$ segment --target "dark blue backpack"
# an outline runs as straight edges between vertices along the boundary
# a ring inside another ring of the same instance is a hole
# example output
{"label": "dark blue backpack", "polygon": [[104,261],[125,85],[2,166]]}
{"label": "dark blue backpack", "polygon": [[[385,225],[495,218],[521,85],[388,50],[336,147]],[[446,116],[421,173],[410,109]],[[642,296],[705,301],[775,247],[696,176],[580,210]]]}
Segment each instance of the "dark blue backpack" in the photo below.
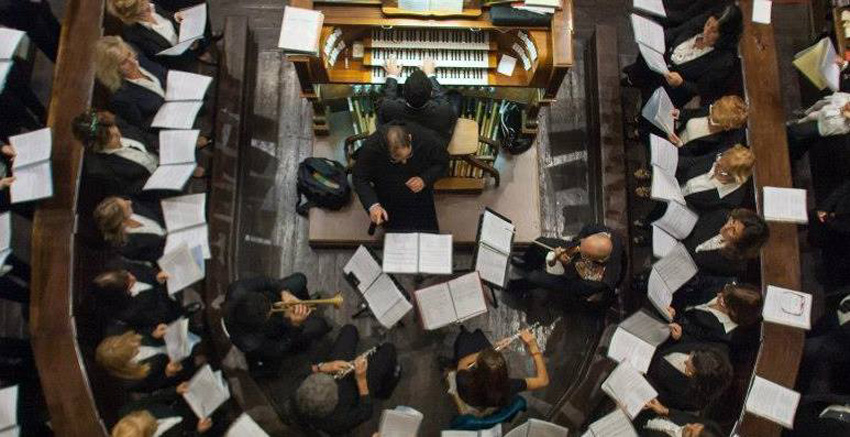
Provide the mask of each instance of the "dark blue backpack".
{"label": "dark blue backpack", "polygon": [[[306,159],[299,164],[297,178],[297,199],[296,210],[299,215],[306,216],[310,207],[318,207],[333,210],[338,210],[349,203],[351,196],[351,190],[347,177],[346,167],[337,161],[324,158],[311,157]],[[302,196],[307,199],[302,205]]]}

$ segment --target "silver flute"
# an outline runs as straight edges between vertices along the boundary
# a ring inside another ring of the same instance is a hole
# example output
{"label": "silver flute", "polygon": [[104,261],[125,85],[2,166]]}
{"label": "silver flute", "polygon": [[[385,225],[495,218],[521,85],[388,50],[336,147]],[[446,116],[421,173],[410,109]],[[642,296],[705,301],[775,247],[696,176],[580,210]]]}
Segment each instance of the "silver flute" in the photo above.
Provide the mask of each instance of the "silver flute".
{"label": "silver flute", "polygon": [[334,379],[338,380],[345,377],[355,370],[355,362],[362,358],[367,358],[376,352],[377,347],[372,347],[359,355],[353,360],[349,362],[350,366],[344,369],[339,371],[334,374]]}
{"label": "silver flute", "polygon": [[[518,332],[507,338],[500,341],[501,344],[493,348],[497,352],[506,348],[510,344],[517,339],[521,337],[521,333],[526,329],[532,331],[533,336],[534,335],[533,331],[538,328],[539,328],[540,324],[539,322],[536,322],[531,325],[525,328],[520,329]],[[471,369],[476,366],[477,360],[468,365],[467,369]]]}

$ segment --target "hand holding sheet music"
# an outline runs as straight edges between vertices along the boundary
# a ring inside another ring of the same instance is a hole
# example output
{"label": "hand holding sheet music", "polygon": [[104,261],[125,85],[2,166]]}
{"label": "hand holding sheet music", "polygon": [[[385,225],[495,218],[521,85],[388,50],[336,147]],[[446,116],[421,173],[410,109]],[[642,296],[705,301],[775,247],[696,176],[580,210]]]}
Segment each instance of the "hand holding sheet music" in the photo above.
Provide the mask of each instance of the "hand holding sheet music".
{"label": "hand holding sheet music", "polygon": [[230,398],[230,392],[228,387],[222,376],[220,371],[213,372],[209,364],[206,364],[198,370],[188,383],[188,391],[182,395],[185,400],[199,419],[210,417],[215,410]]}
{"label": "hand holding sheet music", "polygon": [[168,274],[167,286],[169,295],[173,294],[183,289],[204,278],[204,273],[186,243],[183,243],[172,250],[165,252],[161,258],[157,262],[161,269]]}
{"label": "hand holding sheet music", "polygon": [[621,362],[602,384],[602,388],[625,412],[632,419],[634,419],[647,402],[657,397],[658,393],[640,373],[628,364]]}
{"label": "hand holding sheet music", "polygon": [[677,169],[678,163],[678,148],[673,144],[665,139],[650,133],[651,166],[661,169],[669,175],[674,175]]}
{"label": "hand holding sheet music", "polygon": [[665,256],[653,264],[648,281],[647,292],[648,299],[665,319],[671,320],[666,308],[670,305],[674,293],[697,273],[697,267],[684,245],[680,243]]}
{"label": "hand holding sheet music", "polygon": [[635,41],[646,46],[648,48],[662,54],[666,52],[665,37],[664,30],[662,26],[654,21],[636,14],[631,14],[631,20]]}
{"label": "hand holding sheet music", "polygon": [[181,42],[202,38],[206,29],[207,19],[207,7],[205,2],[200,4],[183,10],[178,13],[181,18],[178,41]]}
{"label": "hand holding sheet music", "polygon": [[645,374],[648,369],[656,348],[665,341],[670,335],[668,326],[643,311],[639,311],[620,323],[611,340],[608,350],[608,356],[618,362],[626,362],[639,371]]}
{"label": "hand holding sheet music", "polygon": [[644,106],[642,110],[642,116],[668,135],[675,134],[675,126],[673,116],[673,110],[676,109],[669,97],[664,87],[658,87],[653,93]]}
{"label": "hand holding sheet music", "polygon": [[699,217],[696,213],[687,207],[676,202],[669,202],[664,215],[653,223],[653,225],[663,230],[678,240],[683,240],[691,233]]}
{"label": "hand holding sheet music", "polygon": [[169,70],[167,76],[166,101],[200,101],[204,99],[207,90],[211,83],[213,78],[209,76],[192,73],[176,70]]}
{"label": "hand holding sheet music", "polygon": [[674,176],[657,167],[653,166],[652,171],[652,179],[650,197],[655,200],[667,201],[671,201],[679,203],[683,205],[686,204],[681,188]]}

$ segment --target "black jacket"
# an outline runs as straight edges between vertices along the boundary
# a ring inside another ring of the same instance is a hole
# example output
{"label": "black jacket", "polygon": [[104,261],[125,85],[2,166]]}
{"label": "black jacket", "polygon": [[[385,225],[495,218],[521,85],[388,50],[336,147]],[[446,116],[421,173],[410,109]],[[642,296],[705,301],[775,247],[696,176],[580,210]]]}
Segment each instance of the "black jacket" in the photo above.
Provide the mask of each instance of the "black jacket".
{"label": "black jacket", "polygon": [[831,214],[825,223],[830,230],[843,234],[850,234],[850,181],[846,181],[832,191],[824,201],[817,209]]}
{"label": "black jacket", "polygon": [[681,372],[665,359],[666,355],[673,353],[681,353],[688,354],[696,350],[703,350],[707,348],[712,348],[723,354],[727,353],[726,347],[715,344],[691,342],[671,345],[663,348],[659,348],[652,360],[646,375],[647,379],[658,393],[658,399],[665,407],[689,411],[698,411],[706,407],[712,399],[699,395],[692,383],[693,379]]}
{"label": "black jacket", "polygon": [[715,13],[721,11],[729,4],[734,3],[729,0],[662,0],[667,17],[660,20],[670,26],[676,26],[681,24],[696,16],[702,15],[706,13]]}
{"label": "black jacket", "polygon": [[[111,95],[110,106],[111,111],[137,128],[144,130],[150,129],[154,117],[164,102],[164,97],[140,85],[124,80],[121,87]],[[163,89],[166,89],[168,71],[157,63],[150,60],[143,54],[139,52],[138,57],[140,67],[152,74],[158,79]]]}
{"label": "black jacket", "polygon": [[[733,209],[742,205],[749,188],[750,181],[748,180],[733,192],[729,193],[725,196],[721,198],[717,189],[708,190],[695,193],[685,196],[685,200],[688,206],[697,212],[701,213],[717,209]],[[716,160],[716,154],[712,154],[698,157],[692,157],[680,156],[676,173],[676,178],[680,185],[684,185],[691,179],[709,172],[712,168]]]}
{"label": "black jacket", "polygon": [[696,247],[718,234],[728,219],[729,210],[717,209],[705,213],[700,216],[690,235],[682,242],[698,267],[701,274],[731,277],[736,276],[746,268],[747,260],[731,260],[725,256],[720,249],[696,252]]}
{"label": "black jacket", "polygon": [[[177,385],[191,377],[195,370],[192,364],[191,356],[183,361],[183,369],[175,375],[171,377],[167,376],[165,370],[169,362],[169,356],[165,353],[161,353],[153,356],[141,362],[150,365],[148,376],[137,380],[121,379],[122,385],[129,391],[139,393],[151,393],[161,389],[167,388],[168,390],[175,391]],[[138,333],[142,335],[142,346],[161,347],[165,346],[165,341],[155,339],[143,333]]]}
{"label": "black jacket", "polygon": [[[100,193],[102,197],[114,195],[123,196],[132,196],[141,193],[144,186],[151,174],[146,168],[137,163],[114,154],[96,153],[87,150],[84,155],[84,164],[83,168],[85,176]],[[158,142],[156,136],[145,132],[116,117],[116,122],[123,137],[141,142],[150,153],[158,149]]]}
{"label": "black jacket", "polygon": [[[731,349],[735,349],[754,344],[758,342],[758,326],[738,326],[727,332],[721,322],[713,313],[692,308],[677,313],[674,321],[682,326],[682,337],[677,341],[670,338],[667,344],[686,343],[690,342],[699,343],[718,343],[726,345]],[[710,302],[720,290],[715,287],[711,287],[712,292],[694,306]]]}
{"label": "black jacket", "polygon": [[[172,47],[172,44],[158,33],[138,23],[123,26],[123,39],[140,50],[142,54],[168,68],[174,68],[186,70],[192,69],[196,62],[196,52],[191,49],[187,49],[184,53],[178,56],[157,56],[157,54]],[[174,11],[169,11],[155,4],[155,10],[157,14],[170,21],[174,25],[175,31],[179,36],[179,24],[173,19]],[[208,25],[207,32],[210,31]]]}
{"label": "black jacket", "polygon": [[137,281],[154,287],[132,296],[128,293],[115,296],[110,296],[102,294],[97,296],[99,312],[109,323],[108,334],[119,334],[129,329],[144,333],[150,333],[161,323],[169,324],[182,316],[183,311],[179,302],[169,297],[166,287],[156,282],[156,269],[141,263],[131,262],[122,262],[121,268],[125,269],[135,276]]}
{"label": "black jacket", "polygon": [[[746,132],[742,129],[734,129],[732,130],[716,132],[700,138],[692,140],[682,145],[678,150],[680,156],[688,156],[695,157],[718,153],[736,144],[743,144],[746,139]],[[686,128],[688,121],[694,118],[708,117],[709,113],[709,105],[694,109],[688,109],[684,108],[680,109],[679,117],[676,123],[676,133],[681,137]],[[654,134],[662,138],[667,138],[666,134],[653,124],[648,124]]]}
{"label": "black jacket", "polygon": [[[127,259],[135,261],[143,261],[154,263],[162,256],[165,247],[166,237],[153,234],[143,233],[127,233],[126,243],[118,248],[120,254]],[[155,221],[164,229],[165,225],[160,205],[156,203],[134,200],[132,206],[134,213]]]}
{"label": "black jacket", "polygon": [[396,120],[400,120],[417,123],[435,132],[447,141],[451,139],[457,117],[443,89],[434,76],[429,78],[432,85],[432,97],[422,108],[413,108],[409,106],[399,90],[400,86],[395,79],[388,79],[385,84],[383,98],[378,109],[379,125]]}

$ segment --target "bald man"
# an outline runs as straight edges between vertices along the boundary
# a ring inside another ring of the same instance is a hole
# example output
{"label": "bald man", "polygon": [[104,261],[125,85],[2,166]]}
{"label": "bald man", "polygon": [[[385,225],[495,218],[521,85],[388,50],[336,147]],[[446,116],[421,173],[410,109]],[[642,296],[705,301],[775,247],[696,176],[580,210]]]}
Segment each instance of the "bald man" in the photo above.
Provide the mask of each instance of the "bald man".
{"label": "bald man", "polygon": [[532,245],[525,253],[522,259],[515,259],[513,265],[519,268],[520,278],[510,282],[509,289],[519,291],[535,288],[542,288],[555,292],[559,292],[586,299],[596,295],[612,293],[620,280],[622,274],[623,246],[618,235],[604,225],[584,225],[579,234],[569,241],[540,237],[536,241],[555,249],[550,251],[538,245]]}

